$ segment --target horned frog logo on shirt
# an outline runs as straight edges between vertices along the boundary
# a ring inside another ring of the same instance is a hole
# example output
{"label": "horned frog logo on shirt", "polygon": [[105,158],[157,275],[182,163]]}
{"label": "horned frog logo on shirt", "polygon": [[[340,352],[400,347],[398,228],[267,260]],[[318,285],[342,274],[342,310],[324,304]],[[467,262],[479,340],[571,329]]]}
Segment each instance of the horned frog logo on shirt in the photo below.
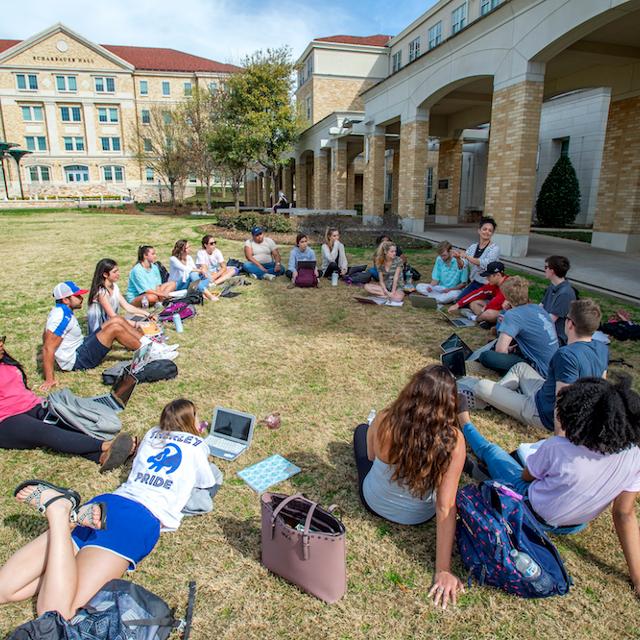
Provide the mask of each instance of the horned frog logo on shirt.
{"label": "horned frog logo on shirt", "polygon": [[150,456],[147,460],[150,470],[155,472],[159,472],[164,468],[166,468],[166,473],[170,474],[176,471],[180,465],[182,460],[182,453],[179,447],[169,442],[160,453],[154,456]]}

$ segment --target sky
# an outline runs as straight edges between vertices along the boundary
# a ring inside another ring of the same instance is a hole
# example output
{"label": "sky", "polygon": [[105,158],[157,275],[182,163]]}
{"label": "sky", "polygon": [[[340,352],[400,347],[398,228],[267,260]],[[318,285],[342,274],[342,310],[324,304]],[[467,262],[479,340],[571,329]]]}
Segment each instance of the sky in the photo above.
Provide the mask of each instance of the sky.
{"label": "sky", "polygon": [[31,0],[25,5],[14,0],[0,0],[0,38],[25,39],[59,22],[92,41],[101,44],[149,46],[174,48],[218,61],[239,64],[243,57],[259,49],[290,45],[295,60],[313,38],[338,34],[359,35],[384,34],[395,35],[434,4],[436,0],[401,0],[395,3],[388,0],[327,0],[300,2],[285,0],[105,0],[100,2],[71,0]]}

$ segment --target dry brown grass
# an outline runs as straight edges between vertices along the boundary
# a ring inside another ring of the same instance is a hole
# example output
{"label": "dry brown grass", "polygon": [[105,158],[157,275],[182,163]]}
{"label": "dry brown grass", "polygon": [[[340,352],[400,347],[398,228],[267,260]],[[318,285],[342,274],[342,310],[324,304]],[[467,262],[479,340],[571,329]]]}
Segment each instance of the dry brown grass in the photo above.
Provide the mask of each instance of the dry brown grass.
{"label": "dry brown grass", "polygon": [[[284,423],[277,433],[258,428],[251,450],[234,463],[220,462],[226,479],[212,515],[186,520],[177,533],[163,535],[157,548],[132,577],[182,610],[190,578],[199,583],[193,640],[213,638],[478,638],[628,638],[640,636],[638,605],[628,584],[626,567],[607,511],[582,534],[556,540],[576,584],[568,596],[544,601],[522,601],[492,589],[472,587],[455,610],[437,612],[427,600],[434,560],[435,523],[413,528],[393,525],[367,515],[359,503],[351,447],[352,429],[374,408],[386,406],[416,369],[437,359],[439,343],[451,330],[431,313],[407,307],[400,309],[365,307],[352,302],[353,288],[323,286],[319,291],[291,290],[280,280],[244,288],[241,297],[206,305],[180,336],[179,377],[172,381],[139,387],[122,417],[126,429],[141,435],[155,422],[164,403],[178,396],[193,398],[206,418],[216,403],[261,415],[279,409]],[[120,262],[124,283],[138,243],[154,243],[165,262],[174,241],[181,236],[198,242],[197,222],[166,217],[57,213],[0,217],[2,271],[0,275],[1,333],[8,333],[7,349],[25,364],[32,383],[39,384],[36,356],[53,284],[68,277],[88,284],[97,259],[109,255]],[[277,451],[302,467],[302,473],[277,488],[285,493],[300,490],[323,503],[339,503],[348,532],[348,595],[335,606],[326,606],[266,572],[259,563],[259,498],[235,475],[238,470]],[[126,471],[100,476],[92,463],[43,451],[0,451],[1,561],[43,529],[43,520],[12,500],[11,490],[19,480],[38,476],[73,486],[85,496],[116,488]],[[479,412],[474,417],[481,430],[509,448],[542,435],[496,413]],[[99,371],[58,375],[61,382],[82,395],[103,392]],[[0,636],[33,615],[31,602],[1,608]],[[613,352],[640,366],[637,349],[615,345]],[[222,240],[224,255],[240,257],[240,242]],[[432,255],[416,254],[410,260],[425,271]],[[474,345],[482,342],[482,332],[465,331]],[[454,570],[462,576],[460,561],[454,558]]]}

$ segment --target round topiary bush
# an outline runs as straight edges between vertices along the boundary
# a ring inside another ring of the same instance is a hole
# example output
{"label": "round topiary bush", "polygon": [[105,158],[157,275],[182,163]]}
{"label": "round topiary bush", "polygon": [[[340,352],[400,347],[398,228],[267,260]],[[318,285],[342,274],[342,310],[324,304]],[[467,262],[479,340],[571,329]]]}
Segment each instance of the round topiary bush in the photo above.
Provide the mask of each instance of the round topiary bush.
{"label": "round topiary bush", "polygon": [[538,221],[541,225],[551,227],[564,227],[573,223],[580,210],[580,189],[576,173],[569,158],[561,155],[542,185],[536,204],[536,215]]}

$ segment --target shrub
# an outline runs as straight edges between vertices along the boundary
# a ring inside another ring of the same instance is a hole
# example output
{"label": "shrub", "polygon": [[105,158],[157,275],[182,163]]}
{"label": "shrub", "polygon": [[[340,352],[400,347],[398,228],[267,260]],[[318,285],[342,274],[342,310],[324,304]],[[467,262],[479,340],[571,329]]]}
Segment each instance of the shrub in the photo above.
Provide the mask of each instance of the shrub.
{"label": "shrub", "polygon": [[294,232],[294,226],[290,219],[280,214],[263,214],[255,212],[244,212],[236,213],[235,211],[227,209],[217,209],[213,212],[217,218],[219,226],[226,228],[243,231],[249,231],[255,226],[260,226],[271,232],[286,233]]}
{"label": "shrub", "polygon": [[144,212],[146,208],[146,207],[144,203],[136,202],[135,205],[136,209],[137,209],[142,212]]}
{"label": "shrub", "polygon": [[561,155],[542,185],[536,204],[536,213],[539,223],[544,226],[557,227],[564,227],[573,223],[580,210],[580,189],[576,173],[569,158]]}

